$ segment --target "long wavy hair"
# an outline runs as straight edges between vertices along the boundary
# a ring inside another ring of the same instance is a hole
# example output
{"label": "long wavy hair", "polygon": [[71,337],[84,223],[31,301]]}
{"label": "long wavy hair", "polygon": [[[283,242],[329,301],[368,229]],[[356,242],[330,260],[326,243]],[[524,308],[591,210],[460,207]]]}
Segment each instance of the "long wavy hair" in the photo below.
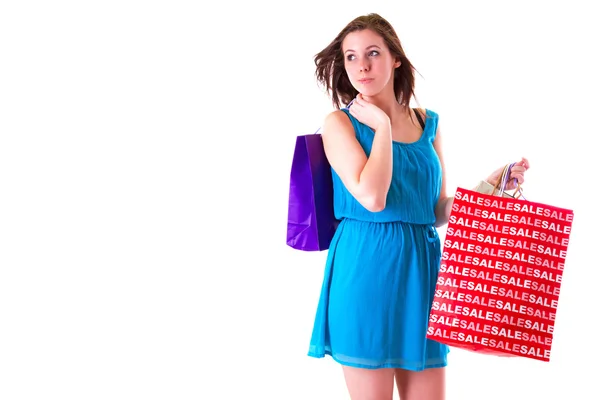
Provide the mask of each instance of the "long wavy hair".
{"label": "long wavy hair", "polygon": [[314,56],[314,60],[316,67],[315,73],[317,80],[329,93],[334,107],[338,109],[348,104],[358,95],[358,91],[353,87],[345,70],[342,43],[345,37],[351,32],[369,29],[380,35],[387,45],[390,51],[401,64],[394,72],[394,91],[398,103],[409,108],[411,98],[415,96],[414,90],[415,82],[415,69],[406,56],[398,36],[391,24],[387,20],[375,13],[371,13],[356,18],[340,31],[336,38],[326,47]]}

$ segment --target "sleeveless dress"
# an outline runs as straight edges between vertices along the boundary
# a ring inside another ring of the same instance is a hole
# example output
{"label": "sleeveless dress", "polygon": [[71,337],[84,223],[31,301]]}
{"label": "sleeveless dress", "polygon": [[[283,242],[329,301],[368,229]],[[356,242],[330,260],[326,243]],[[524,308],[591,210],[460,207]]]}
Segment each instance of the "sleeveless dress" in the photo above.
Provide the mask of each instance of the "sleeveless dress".
{"label": "sleeveless dress", "polygon": [[[337,218],[341,220],[328,250],[323,282],[316,313],[308,355],[319,359],[328,355],[342,365],[371,369],[384,368],[399,368],[416,371],[447,366],[448,346],[426,338],[428,320],[440,264],[441,245],[435,226],[434,208],[437,202],[442,184],[441,165],[433,146],[439,116],[431,110],[426,110],[425,126],[420,139],[412,143],[393,142],[393,174],[385,209],[380,212],[369,212],[349,192],[333,169],[334,211]],[[352,122],[358,140],[368,157],[375,132],[350,115],[348,109],[343,109]]]}

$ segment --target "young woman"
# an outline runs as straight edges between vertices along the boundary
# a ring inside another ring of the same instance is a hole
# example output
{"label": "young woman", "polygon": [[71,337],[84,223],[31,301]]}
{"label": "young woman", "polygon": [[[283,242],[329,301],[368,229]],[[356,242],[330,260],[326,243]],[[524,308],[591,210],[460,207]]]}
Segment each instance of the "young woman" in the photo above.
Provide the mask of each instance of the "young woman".
{"label": "young woman", "polygon": [[[401,400],[439,400],[444,398],[445,388],[444,368],[447,364],[447,346],[425,338],[440,263],[441,247],[436,228],[447,223],[452,202],[447,192],[438,115],[430,110],[412,110],[409,105],[414,95],[414,69],[404,52],[395,30],[385,19],[375,13],[352,20],[326,48],[315,56],[316,76],[327,89],[337,110],[326,116],[322,134],[326,155],[332,167],[335,214],[341,221],[329,249],[322,289],[308,355],[315,357],[330,356],[342,365],[348,391],[353,400],[392,400],[395,380]],[[512,167],[510,190],[523,181],[528,162],[524,158]],[[488,177],[488,182],[495,182],[503,171],[501,167]]]}

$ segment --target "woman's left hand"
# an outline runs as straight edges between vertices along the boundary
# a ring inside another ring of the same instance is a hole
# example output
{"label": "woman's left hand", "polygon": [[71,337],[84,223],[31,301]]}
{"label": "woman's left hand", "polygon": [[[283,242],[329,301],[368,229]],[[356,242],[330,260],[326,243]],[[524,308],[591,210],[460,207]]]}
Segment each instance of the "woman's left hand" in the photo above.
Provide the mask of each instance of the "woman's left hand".
{"label": "woman's left hand", "polygon": [[[522,158],[522,160],[516,163],[511,169],[509,178],[506,185],[505,190],[513,190],[517,188],[517,184],[522,185],[525,179],[525,173],[529,168],[529,162],[526,158]],[[504,170],[504,165],[491,174],[486,180],[489,183],[493,185],[499,180]]]}

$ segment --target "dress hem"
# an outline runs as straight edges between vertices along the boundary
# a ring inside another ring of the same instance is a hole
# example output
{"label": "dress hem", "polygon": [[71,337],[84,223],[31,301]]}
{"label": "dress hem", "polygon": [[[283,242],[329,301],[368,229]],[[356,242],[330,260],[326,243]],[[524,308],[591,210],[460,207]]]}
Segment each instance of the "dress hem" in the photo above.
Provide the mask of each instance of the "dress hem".
{"label": "dress hem", "polygon": [[440,360],[435,363],[426,364],[425,366],[419,367],[409,366],[405,364],[399,363],[395,363],[385,362],[375,365],[371,365],[356,363],[349,362],[341,360],[329,351],[325,351],[324,353],[319,353],[309,352],[307,355],[314,358],[325,358],[325,356],[328,356],[338,363],[344,366],[373,370],[390,368],[395,369],[401,369],[418,372],[423,371],[427,369],[440,368],[447,367],[448,363],[447,360]]}

